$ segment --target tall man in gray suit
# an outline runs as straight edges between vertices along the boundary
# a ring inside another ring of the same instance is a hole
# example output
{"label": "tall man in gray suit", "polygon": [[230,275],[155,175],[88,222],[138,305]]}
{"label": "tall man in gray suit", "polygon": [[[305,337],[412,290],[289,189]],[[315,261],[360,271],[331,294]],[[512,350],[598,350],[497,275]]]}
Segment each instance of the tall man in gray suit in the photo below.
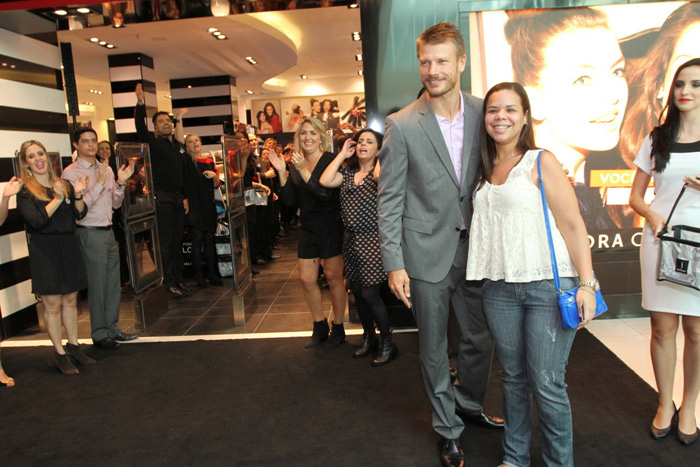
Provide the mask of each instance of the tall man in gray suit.
{"label": "tall man in gray suit", "polygon": [[[465,281],[471,211],[471,196],[477,182],[480,153],[479,127],[482,116],[482,100],[459,91],[460,77],[466,65],[465,43],[459,31],[453,24],[441,23],[424,31],[416,41],[421,80],[426,91],[418,100],[387,118],[384,143],[379,156],[381,167],[378,204],[382,257],[392,292],[413,312],[418,325],[420,357],[425,386],[431,403],[433,427],[442,437],[440,448],[442,465],[459,466],[464,465],[464,456],[459,439],[466,420],[492,427],[502,427],[502,419],[485,415],[482,410],[493,352],[493,340],[482,310],[481,284]],[[458,382],[453,386],[450,379],[446,333],[450,304],[452,304],[461,332],[458,361]]]}

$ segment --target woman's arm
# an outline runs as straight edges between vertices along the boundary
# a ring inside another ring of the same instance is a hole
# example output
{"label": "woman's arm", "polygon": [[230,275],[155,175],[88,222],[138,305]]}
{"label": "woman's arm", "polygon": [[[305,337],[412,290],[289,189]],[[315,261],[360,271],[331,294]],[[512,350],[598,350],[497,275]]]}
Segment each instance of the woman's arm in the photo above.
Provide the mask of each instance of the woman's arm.
{"label": "woman's arm", "polygon": [[[574,190],[556,157],[547,151],[543,151],[541,158],[541,167],[546,199],[553,214],[556,226],[562,235],[575,268],[581,281],[591,281],[595,279],[593,268],[586,227],[578,208],[578,203]],[[584,326],[594,317],[596,306],[596,300],[591,287],[580,287],[576,300],[581,314],[582,322],[579,328]],[[536,179],[536,167],[533,175]]]}
{"label": "woman's arm", "polygon": [[644,196],[651,180],[651,175],[638,168],[636,172],[631,191],[629,202],[630,207],[638,214],[644,217],[648,223],[655,236],[659,234],[662,230],[666,221],[661,215],[650,209],[644,200]]}
{"label": "woman's arm", "polygon": [[337,188],[342,184],[343,178],[339,171],[344,161],[352,156],[355,152],[355,147],[356,143],[350,139],[347,139],[344,144],[342,149],[339,154],[335,157],[324,171],[320,177],[319,180],[320,185],[327,188]]}
{"label": "woman's arm", "polygon": [[22,185],[21,179],[16,178],[18,177],[13,176],[7,183],[4,188],[2,195],[0,199],[0,226],[4,223],[7,218],[9,210],[9,199],[18,193]]}

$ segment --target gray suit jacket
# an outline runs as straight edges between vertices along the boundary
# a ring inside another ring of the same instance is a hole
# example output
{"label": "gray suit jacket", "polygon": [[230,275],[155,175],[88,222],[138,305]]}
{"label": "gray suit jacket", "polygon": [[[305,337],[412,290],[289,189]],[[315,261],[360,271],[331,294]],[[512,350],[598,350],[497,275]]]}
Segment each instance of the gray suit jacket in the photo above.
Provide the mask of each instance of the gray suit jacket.
{"label": "gray suit jacket", "polygon": [[471,196],[477,180],[480,162],[479,135],[482,116],[482,100],[464,93],[464,139],[461,181],[459,185],[444,139],[426,94],[398,112],[387,117],[385,139],[379,155],[381,166],[378,190],[378,207],[380,235],[383,264],[387,271],[405,269],[410,278],[436,283],[445,278],[452,264],[464,268],[467,257],[455,259],[461,221],[463,217],[468,231],[471,219]]}

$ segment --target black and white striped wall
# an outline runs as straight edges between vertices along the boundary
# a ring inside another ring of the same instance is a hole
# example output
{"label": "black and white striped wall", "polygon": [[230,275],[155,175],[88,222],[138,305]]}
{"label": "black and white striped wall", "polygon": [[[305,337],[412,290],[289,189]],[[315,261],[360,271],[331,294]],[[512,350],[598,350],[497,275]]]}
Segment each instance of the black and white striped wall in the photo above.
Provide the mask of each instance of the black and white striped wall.
{"label": "black and white striped wall", "polygon": [[225,123],[232,124],[237,118],[233,104],[237,99],[235,78],[227,75],[222,76],[200,77],[170,80],[173,112],[181,108],[190,108],[184,116],[182,122],[185,134],[196,134],[202,139],[202,151],[221,150],[220,142]]}
{"label": "black and white striped wall", "polygon": [[[142,83],[145,94],[146,112],[149,117],[156,113],[157,103],[154,66],[153,60],[150,56],[138,53],[111,55],[108,59],[115,123],[115,132],[119,142],[138,142],[134,121],[134,112],[136,101],[134,90],[137,83]],[[149,127],[152,131],[152,122],[148,120]]]}
{"label": "black and white striped wall", "polygon": [[[57,46],[0,27],[0,193],[8,180],[14,175],[13,160],[16,152],[24,141],[32,139],[42,142],[49,152],[58,152],[64,158],[72,153],[60,65],[60,54]],[[30,273],[26,238],[23,221],[16,207],[15,197],[11,200],[8,218],[0,228],[0,311],[2,318],[1,334],[4,339],[18,333],[37,323],[35,296],[31,292]]]}

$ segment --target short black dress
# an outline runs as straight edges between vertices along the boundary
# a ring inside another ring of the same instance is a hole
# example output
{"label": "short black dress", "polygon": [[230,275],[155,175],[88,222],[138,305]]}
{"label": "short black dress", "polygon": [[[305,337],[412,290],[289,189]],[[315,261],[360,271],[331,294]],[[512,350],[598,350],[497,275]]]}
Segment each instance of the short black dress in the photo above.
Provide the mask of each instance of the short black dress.
{"label": "short black dress", "polygon": [[[69,195],[49,218],[45,208],[49,201],[43,201],[35,198],[24,185],[17,196],[17,206],[24,219],[28,240],[28,248],[31,273],[32,293],[39,295],[61,295],[87,288],[87,276],[82,256],[75,232],[76,227],[75,220],[84,218],[88,210],[86,205],[80,213],[75,207],[73,189],[70,185]],[[53,199],[53,189],[45,188],[48,198]]]}
{"label": "short black dress", "polygon": [[381,257],[377,210],[377,182],[371,172],[356,185],[354,181],[355,170],[346,166],[340,170],[343,180],[340,190],[341,211],[343,223],[345,227],[343,242],[343,253],[345,265],[345,275],[351,282],[358,282],[364,287],[369,287],[382,283],[387,277]]}
{"label": "short black dress", "polygon": [[321,258],[325,259],[337,256],[342,254],[343,227],[340,215],[340,209],[339,188],[323,188],[318,181],[321,175],[335,157],[331,152],[325,152],[321,156],[311,174],[309,180],[305,182],[294,166],[290,164],[290,172],[288,181],[281,189],[282,201],[287,206],[298,204],[300,213],[301,226],[298,239],[298,257],[304,259]]}

